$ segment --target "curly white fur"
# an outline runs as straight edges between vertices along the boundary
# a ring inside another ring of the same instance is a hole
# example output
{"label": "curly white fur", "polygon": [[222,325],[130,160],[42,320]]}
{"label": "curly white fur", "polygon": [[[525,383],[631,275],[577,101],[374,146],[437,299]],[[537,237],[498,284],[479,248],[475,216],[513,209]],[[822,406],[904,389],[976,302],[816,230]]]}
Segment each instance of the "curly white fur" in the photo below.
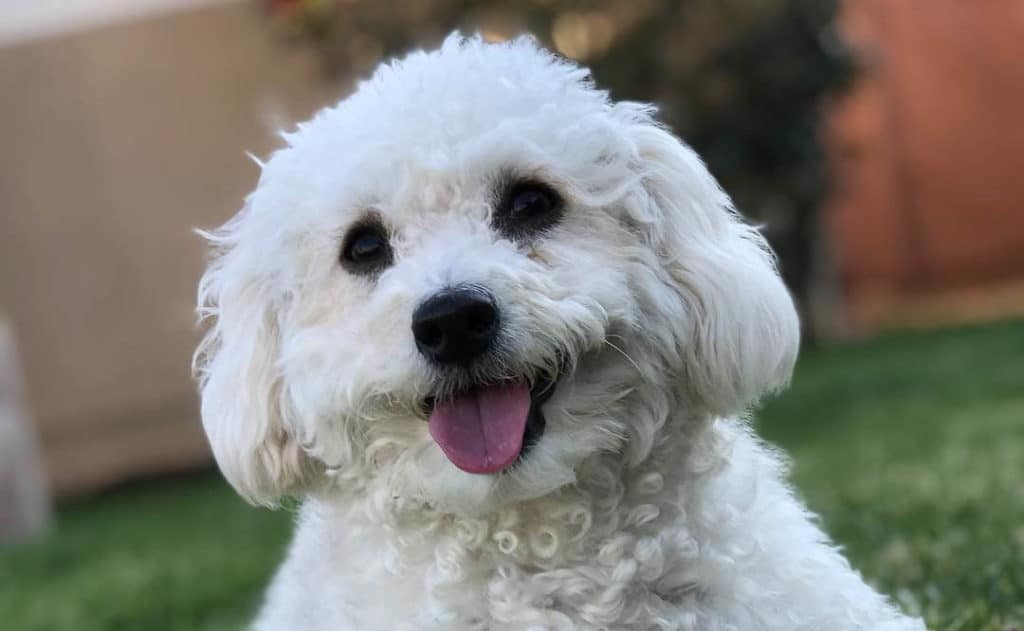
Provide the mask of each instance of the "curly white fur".
{"label": "curly white fur", "polygon": [[[273,154],[243,211],[210,237],[216,251],[200,286],[201,311],[212,324],[197,354],[205,427],[222,472],[246,499],[269,506],[285,494],[303,498],[295,540],[256,623],[258,629],[675,629],[697,631],[923,630],[865,584],[828,540],[786,484],[784,459],[753,436],[742,415],[760,396],[786,384],[798,349],[798,320],[763,237],[744,222],[694,152],[655,122],[647,105],[614,102],[592,85],[585,70],[539,49],[527,38],[498,46],[452,35],[440,49],[384,65],[350,97],[285,136],[287,147]],[[417,353],[410,327],[411,312],[425,297],[454,282],[486,285],[498,300],[506,343],[490,378],[558,374],[558,388],[544,407],[548,430],[521,462],[497,475],[471,475],[452,466],[428,434],[420,404],[442,377]],[[490,227],[494,181],[509,173],[541,178],[559,190],[568,206],[562,220],[541,238],[523,245],[502,238]],[[369,209],[381,215],[390,229],[395,263],[376,278],[353,276],[337,263],[342,234]]]}

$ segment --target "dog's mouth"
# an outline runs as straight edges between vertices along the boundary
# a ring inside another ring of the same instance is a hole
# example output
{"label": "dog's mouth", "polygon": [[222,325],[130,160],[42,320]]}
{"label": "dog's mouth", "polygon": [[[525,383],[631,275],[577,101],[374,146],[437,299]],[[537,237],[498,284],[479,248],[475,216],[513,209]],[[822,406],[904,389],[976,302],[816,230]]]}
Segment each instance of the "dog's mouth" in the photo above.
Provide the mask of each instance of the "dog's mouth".
{"label": "dog's mouth", "polygon": [[442,398],[428,398],[423,405],[428,415],[429,433],[449,460],[462,471],[475,474],[492,474],[507,469],[520,460],[543,435],[546,421],[541,408],[554,392],[556,384],[549,379],[538,379],[531,384],[526,378],[479,385]]}

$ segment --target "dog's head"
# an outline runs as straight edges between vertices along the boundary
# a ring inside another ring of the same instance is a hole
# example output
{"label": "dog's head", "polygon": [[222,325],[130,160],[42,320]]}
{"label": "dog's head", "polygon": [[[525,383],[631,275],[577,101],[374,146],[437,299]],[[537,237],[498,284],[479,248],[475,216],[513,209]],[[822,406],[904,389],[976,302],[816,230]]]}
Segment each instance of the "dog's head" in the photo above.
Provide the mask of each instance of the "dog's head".
{"label": "dog's head", "polygon": [[216,251],[200,287],[201,311],[212,323],[197,356],[204,424],[221,469],[242,496],[259,503],[326,484],[353,487],[382,481],[389,497],[410,497],[458,510],[478,510],[547,493],[573,481],[577,464],[599,452],[616,452],[634,463],[645,458],[675,407],[692,416],[734,414],[788,379],[799,340],[795,311],[761,235],[742,221],[695,153],[656,123],[645,105],[610,102],[579,67],[539,49],[527,38],[498,46],[452,36],[437,52],[418,53],[381,68],[350,97],[284,137],[289,145],[272,155],[243,210],[210,238]]}

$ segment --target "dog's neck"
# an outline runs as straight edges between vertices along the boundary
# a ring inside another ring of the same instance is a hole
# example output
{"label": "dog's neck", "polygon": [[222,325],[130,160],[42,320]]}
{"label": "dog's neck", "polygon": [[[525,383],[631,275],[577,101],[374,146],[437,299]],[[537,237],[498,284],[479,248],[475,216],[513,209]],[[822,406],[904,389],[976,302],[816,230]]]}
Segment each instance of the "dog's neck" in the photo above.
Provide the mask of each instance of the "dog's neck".
{"label": "dog's neck", "polygon": [[[636,538],[659,529],[659,523],[685,521],[686,504],[700,499],[703,481],[727,460],[728,438],[715,431],[711,417],[684,417],[679,414],[668,417],[658,439],[639,462],[631,462],[627,451],[596,453],[577,466],[577,482],[545,496],[507,505],[487,515],[478,517],[462,516],[437,509],[428,503],[370,493],[319,496],[315,501],[348,527],[357,526],[387,534],[385,543],[399,566],[417,557],[427,557],[440,548],[477,559],[488,556],[514,561],[522,567],[551,568],[596,554],[613,539]],[[666,497],[679,497],[679,502],[665,502]]]}

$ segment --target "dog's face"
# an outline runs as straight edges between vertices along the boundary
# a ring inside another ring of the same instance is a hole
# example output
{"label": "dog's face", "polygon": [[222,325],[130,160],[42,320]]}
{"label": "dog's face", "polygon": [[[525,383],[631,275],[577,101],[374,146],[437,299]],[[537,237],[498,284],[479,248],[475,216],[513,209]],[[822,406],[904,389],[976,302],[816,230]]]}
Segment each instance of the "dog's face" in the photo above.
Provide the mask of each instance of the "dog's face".
{"label": "dog's face", "polygon": [[365,491],[372,480],[390,497],[410,498],[457,511],[474,512],[545,494],[574,481],[578,464],[595,453],[611,450],[636,463],[646,457],[670,413],[683,406],[690,415],[733,414],[788,378],[798,341],[796,317],[761,236],[738,219],[725,196],[692,151],[650,120],[650,110],[634,104],[614,104],[588,83],[585,72],[538,49],[528,39],[498,46],[452,37],[437,53],[420,53],[380,70],[351,97],[286,136],[289,146],[272,155],[244,210],[211,237],[218,251],[201,283],[201,310],[214,320],[198,356],[205,426],[222,471],[243,495],[258,503],[325,484]]}

